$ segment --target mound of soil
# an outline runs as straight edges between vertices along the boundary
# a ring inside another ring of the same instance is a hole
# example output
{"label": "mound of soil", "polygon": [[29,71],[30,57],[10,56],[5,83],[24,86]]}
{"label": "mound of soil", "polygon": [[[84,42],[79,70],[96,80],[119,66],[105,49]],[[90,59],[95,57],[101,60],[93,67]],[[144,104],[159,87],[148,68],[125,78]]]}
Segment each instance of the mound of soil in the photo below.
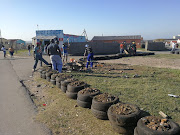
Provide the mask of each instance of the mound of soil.
{"label": "mound of soil", "polygon": [[116,97],[108,93],[105,93],[95,96],[95,100],[99,102],[109,102],[113,101]]}
{"label": "mound of soil", "polygon": [[82,86],[86,84],[85,82],[81,81],[73,81],[75,82],[71,82],[70,85],[73,86]]}
{"label": "mound of soil", "polygon": [[70,82],[75,81],[79,81],[77,79],[73,78],[68,78],[64,81]]}
{"label": "mound of soil", "polygon": [[99,91],[98,89],[92,88],[87,87],[87,88],[84,89],[79,92],[82,94],[91,94],[95,93]]}
{"label": "mound of soil", "polygon": [[119,103],[117,104],[112,107],[112,112],[116,114],[123,115],[127,115],[131,114],[135,112],[135,109],[132,105],[128,104]]}
{"label": "mound of soil", "polygon": [[161,131],[167,131],[171,129],[171,127],[169,123],[168,119],[162,119],[158,117],[152,116],[150,116],[142,119],[144,124],[149,128],[154,130]]}
{"label": "mound of soil", "polygon": [[72,79],[72,75],[59,74],[57,76],[61,78],[65,78]]}

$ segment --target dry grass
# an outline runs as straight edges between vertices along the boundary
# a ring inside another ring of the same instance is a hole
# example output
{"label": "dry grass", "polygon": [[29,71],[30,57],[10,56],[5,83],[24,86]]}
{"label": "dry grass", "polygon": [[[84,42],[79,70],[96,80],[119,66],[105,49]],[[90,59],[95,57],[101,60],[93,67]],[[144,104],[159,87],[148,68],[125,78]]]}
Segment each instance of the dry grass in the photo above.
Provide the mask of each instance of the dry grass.
{"label": "dry grass", "polygon": [[[147,112],[153,115],[159,116],[158,112],[162,111],[172,117],[174,121],[180,124],[180,98],[175,98],[167,96],[169,93],[179,95],[180,93],[179,86],[180,88],[180,70],[154,68],[142,66],[131,66],[119,64],[115,64],[111,65],[105,64],[100,67],[96,68],[93,73],[81,72],[73,72],[71,73],[74,77],[91,85],[91,87],[98,88],[103,92],[107,92],[119,96],[120,101],[132,103],[138,105],[142,109]],[[45,80],[39,78],[38,72],[34,77],[33,85],[41,84],[40,88],[33,87],[35,92],[38,88],[39,93],[41,89],[42,94],[34,98],[35,103],[38,107],[39,113],[35,119],[45,124],[52,130],[54,134],[67,135],[108,135],[117,135],[112,129],[109,121],[98,120],[91,114],[91,110],[79,107],[75,107],[76,103],[76,100],[72,100],[67,98],[65,94],[61,90]],[[133,75],[139,75],[139,78],[134,78]],[[48,106],[42,106],[45,102]]]}

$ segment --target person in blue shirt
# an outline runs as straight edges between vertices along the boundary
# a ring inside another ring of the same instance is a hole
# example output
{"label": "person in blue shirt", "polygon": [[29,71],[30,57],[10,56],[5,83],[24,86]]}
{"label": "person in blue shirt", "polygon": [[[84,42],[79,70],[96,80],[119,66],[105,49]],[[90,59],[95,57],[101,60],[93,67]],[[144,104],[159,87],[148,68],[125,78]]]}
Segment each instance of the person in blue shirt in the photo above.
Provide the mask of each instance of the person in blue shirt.
{"label": "person in blue shirt", "polygon": [[87,54],[87,61],[86,68],[88,71],[88,66],[90,63],[91,68],[93,68],[93,56],[94,56],[92,48],[88,45],[86,43],[85,48],[84,58]]}
{"label": "person in blue shirt", "polygon": [[43,58],[41,54],[42,54],[41,46],[40,48],[40,43],[37,43],[37,47],[36,45],[34,52],[35,63],[33,69],[34,72],[37,66],[38,61],[40,60],[40,61],[45,63],[47,65],[51,65],[44,59]]}
{"label": "person in blue shirt", "polygon": [[69,49],[67,44],[63,44],[63,64],[65,60],[66,62],[67,64],[68,54],[68,49]]}

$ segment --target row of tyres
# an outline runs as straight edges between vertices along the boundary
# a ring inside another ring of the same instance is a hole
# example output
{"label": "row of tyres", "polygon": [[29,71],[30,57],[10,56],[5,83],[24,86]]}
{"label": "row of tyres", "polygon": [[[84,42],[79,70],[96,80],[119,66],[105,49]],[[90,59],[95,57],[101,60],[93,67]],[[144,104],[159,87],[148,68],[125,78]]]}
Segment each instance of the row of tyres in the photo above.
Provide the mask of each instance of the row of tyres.
{"label": "row of tyres", "polygon": [[[142,112],[139,108],[138,106],[128,103],[124,103],[120,102],[118,97],[114,96],[112,96],[112,100],[105,102],[99,101],[98,97],[102,97],[105,95],[111,95],[106,93],[101,93],[100,90],[94,88],[90,88],[89,85],[83,82],[79,81],[71,76],[64,74],[48,69],[45,70],[40,70],[41,76],[41,78],[45,79],[55,85],[59,88],[65,93],[68,98],[77,100],[78,107],[79,106],[80,106],[84,108],[90,108],[93,115],[94,116],[99,119],[104,120],[108,120],[109,118],[112,127],[115,132],[126,135],[176,135],[180,135],[180,129],[179,125],[174,122],[170,120],[168,122],[171,128],[167,131],[161,131],[152,129],[148,127],[147,126],[145,122],[143,122],[143,119],[147,119],[151,116],[142,117]],[[129,114],[128,111],[132,111]]]}

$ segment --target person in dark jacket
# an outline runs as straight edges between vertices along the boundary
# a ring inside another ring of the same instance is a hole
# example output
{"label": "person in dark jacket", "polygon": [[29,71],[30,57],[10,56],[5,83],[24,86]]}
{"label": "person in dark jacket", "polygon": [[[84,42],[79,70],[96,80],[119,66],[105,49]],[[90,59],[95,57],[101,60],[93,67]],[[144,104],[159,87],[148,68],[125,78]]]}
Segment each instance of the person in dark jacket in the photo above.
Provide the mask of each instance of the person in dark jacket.
{"label": "person in dark jacket", "polygon": [[40,62],[43,62],[47,65],[51,65],[44,59],[43,58],[41,54],[41,50],[42,52],[40,45],[40,43],[37,43],[37,46],[35,47],[34,54],[35,63],[33,69],[34,72],[37,66],[38,61],[40,60]]}
{"label": "person in dark jacket", "polygon": [[61,55],[61,51],[58,45],[59,43],[58,39],[55,44],[55,42],[54,39],[52,39],[50,44],[47,49],[47,52],[50,57],[51,62],[52,66],[52,67],[54,70],[58,70],[60,74],[62,71],[62,62]]}
{"label": "person in dark jacket", "polygon": [[86,69],[88,69],[89,63],[92,69],[93,67],[93,54],[94,56],[92,48],[88,45],[86,43],[85,48],[84,57],[87,56],[87,60]]}

